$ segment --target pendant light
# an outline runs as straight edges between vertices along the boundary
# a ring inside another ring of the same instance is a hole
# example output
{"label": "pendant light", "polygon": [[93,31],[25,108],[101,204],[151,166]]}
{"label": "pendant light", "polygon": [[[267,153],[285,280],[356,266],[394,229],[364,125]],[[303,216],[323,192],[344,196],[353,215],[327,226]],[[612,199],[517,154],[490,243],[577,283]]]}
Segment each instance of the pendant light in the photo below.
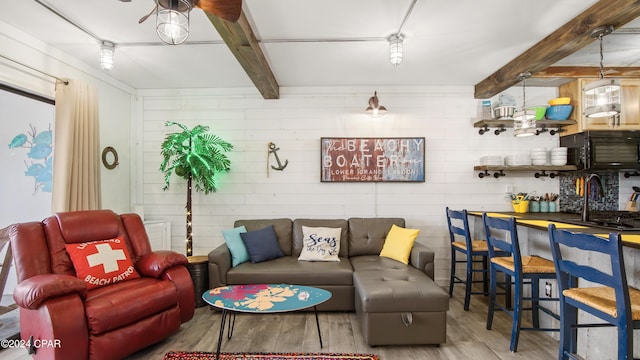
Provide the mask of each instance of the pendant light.
{"label": "pendant light", "polygon": [[523,137],[530,136],[536,134],[536,130],[535,111],[530,109],[526,109],[526,79],[531,76],[530,72],[519,73],[519,78],[522,83],[522,92],[523,96],[522,110],[515,113],[513,119],[514,132],[514,136],[519,137]]}
{"label": "pendant light", "polygon": [[157,0],[156,15],[156,30],[159,37],[162,41],[168,44],[175,45],[183,43],[188,38],[189,32],[189,20],[190,12],[193,6],[190,0]]}
{"label": "pendant light", "polygon": [[100,61],[102,69],[107,71],[112,69],[114,65],[114,60],[115,44],[112,42],[102,40],[100,48],[101,52],[100,53]]}
{"label": "pendant light", "polygon": [[391,35],[388,39],[389,45],[389,60],[393,66],[398,66],[402,62],[403,56],[403,41],[404,37],[400,33]]}
{"label": "pendant light", "polygon": [[589,118],[602,117],[610,117],[619,114],[621,110],[621,85],[619,79],[604,79],[603,56],[603,37],[613,32],[614,28],[611,24],[593,30],[590,37],[598,38],[600,45],[600,71],[599,76],[600,80],[589,83],[583,87],[583,93],[584,115]]}
{"label": "pendant light", "polygon": [[386,114],[387,110],[384,106],[380,105],[379,102],[377,95],[377,91],[374,91],[374,96],[370,98],[369,97],[368,105],[369,105],[365,110],[365,112],[373,117],[380,117]]}

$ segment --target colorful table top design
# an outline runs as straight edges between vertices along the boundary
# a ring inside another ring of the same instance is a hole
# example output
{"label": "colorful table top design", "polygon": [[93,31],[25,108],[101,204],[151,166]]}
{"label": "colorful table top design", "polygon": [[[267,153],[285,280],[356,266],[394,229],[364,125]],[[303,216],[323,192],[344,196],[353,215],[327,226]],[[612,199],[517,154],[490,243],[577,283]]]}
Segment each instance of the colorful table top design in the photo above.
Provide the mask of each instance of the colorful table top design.
{"label": "colorful table top design", "polygon": [[202,295],[203,300],[209,304],[217,308],[239,312],[260,313],[271,313],[295,311],[315,306],[329,300],[332,296],[331,292],[323,289],[307,286],[280,284],[255,284],[253,285],[233,285],[215,288],[206,292]]}

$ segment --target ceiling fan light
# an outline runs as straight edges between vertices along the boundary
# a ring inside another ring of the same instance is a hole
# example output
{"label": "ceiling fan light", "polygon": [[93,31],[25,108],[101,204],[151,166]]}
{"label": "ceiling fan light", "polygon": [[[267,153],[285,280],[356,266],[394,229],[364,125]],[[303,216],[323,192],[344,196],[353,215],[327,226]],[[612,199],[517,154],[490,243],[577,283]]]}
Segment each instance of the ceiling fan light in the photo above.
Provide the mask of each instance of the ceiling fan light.
{"label": "ceiling fan light", "polygon": [[192,8],[191,2],[187,0],[159,0],[156,15],[156,28],[159,38],[164,42],[171,45],[175,45],[183,43],[188,37],[189,33],[190,11]]}
{"label": "ceiling fan light", "polygon": [[100,48],[101,51],[100,56],[100,60],[101,66],[103,70],[111,70],[114,65],[114,60],[115,44],[109,41],[102,41]]}
{"label": "ceiling fan light", "polygon": [[390,61],[394,66],[398,66],[402,62],[403,58],[403,36],[400,34],[393,34],[388,38],[389,44],[389,57]]}

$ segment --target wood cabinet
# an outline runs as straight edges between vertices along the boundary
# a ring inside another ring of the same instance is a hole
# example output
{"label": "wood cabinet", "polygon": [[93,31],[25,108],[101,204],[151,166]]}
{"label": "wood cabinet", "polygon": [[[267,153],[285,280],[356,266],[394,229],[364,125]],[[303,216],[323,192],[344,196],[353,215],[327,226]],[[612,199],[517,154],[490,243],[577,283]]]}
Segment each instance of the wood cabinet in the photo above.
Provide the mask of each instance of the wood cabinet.
{"label": "wood cabinet", "polygon": [[571,134],[587,130],[640,130],[640,79],[621,79],[622,91],[622,109],[619,117],[603,118],[588,118],[583,115],[582,92],[583,85],[598,79],[577,79],[559,87],[559,97],[571,97],[571,103],[574,107],[570,118],[576,120],[576,124],[565,127],[566,133],[562,135]]}

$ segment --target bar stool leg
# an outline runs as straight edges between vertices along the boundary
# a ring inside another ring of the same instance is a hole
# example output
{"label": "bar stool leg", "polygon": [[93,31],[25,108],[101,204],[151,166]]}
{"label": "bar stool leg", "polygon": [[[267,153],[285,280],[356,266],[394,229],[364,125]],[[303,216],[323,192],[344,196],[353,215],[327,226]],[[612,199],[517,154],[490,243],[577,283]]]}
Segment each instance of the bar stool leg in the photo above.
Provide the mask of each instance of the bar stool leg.
{"label": "bar stool leg", "polygon": [[450,298],[452,298],[454,285],[455,281],[456,272],[456,252],[457,252],[452,245],[451,250],[451,262],[450,279],[449,294]]}
{"label": "bar stool leg", "polygon": [[471,254],[467,252],[466,258],[467,256],[466,263],[466,272],[465,287],[465,291],[464,310],[467,311],[469,310],[470,298],[472,290],[473,280],[473,258]]}
{"label": "bar stool leg", "polygon": [[518,281],[515,285],[515,302],[513,310],[512,329],[512,333],[510,347],[510,352],[516,352],[518,344],[519,339],[519,335],[521,327],[522,310],[523,294],[523,285],[522,281]]}
{"label": "bar stool leg", "polygon": [[490,267],[490,281],[489,302],[486,329],[491,331],[495,307],[497,283],[497,271],[492,267]]}
{"label": "bar stool leg", "polygon": [[483,291],[485,295],[487,295],[489,291],[488,290],[489,285],[488,282],[488,267],[489,257],[487,256],[483,256],[482,259],[483,279]]}
{"label": "bar stool leg", "polygon": [[533,277],[531,280],[531,296],[532,318],[532,324],[534,328],[539,328],[539,285],[540,279],[537,277]]}

